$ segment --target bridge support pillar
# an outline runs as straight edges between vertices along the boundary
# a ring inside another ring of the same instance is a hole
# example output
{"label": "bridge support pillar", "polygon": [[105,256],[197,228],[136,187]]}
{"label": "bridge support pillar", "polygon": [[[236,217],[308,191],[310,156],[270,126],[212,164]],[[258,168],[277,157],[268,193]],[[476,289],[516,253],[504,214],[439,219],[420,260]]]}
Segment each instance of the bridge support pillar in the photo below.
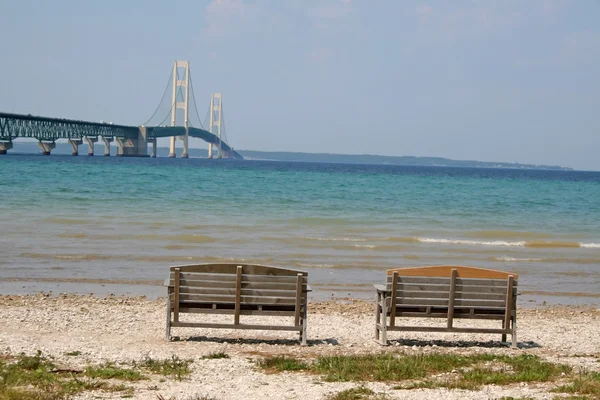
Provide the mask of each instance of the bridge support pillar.
{"label": "bridge support pillar", "polygon": [[56,147],[56,143],[54,141],[50,142],[44,142],[40,140],[39,142],[38,140],[38,145],[42,151],[42,155],[49,155],[51,154],[51,150],[55,148]]}
{"label": "bridge support pillar", "polygon": [[88,144],[88,156],[94,156],[94,144],[98,141],[98,137],[86,137],[85,139]]}
{"label": "bridge support pillar", "polygon": [[148,142],[152,143],[152,152],[151,156],[152,158],[156,158],[157,154],[157,139],[155,138],[151,138],[147,140],[149,141]]}
{"label": "bridge support pillar", "polygon": [[81,139],[68,139],[68,141],[72,146],[73,147],[72,154],[74,156],[78,156],[78,152],[79,144],[80,146],[83,142],[83,140]]}
{"label": "bridge support pillar", "polygon": [[213,158],[213,144],[211,143],[209,143],[208,148],[208,158],[211,159]]}
{"label": "bridge support pillar", "polygon": [[105,147],[104,156],[110,156],[110,143],[115,139],[111,137],[104,137],[103,135],[102,139],[104,143]]}
{"label": "bridge support pillar", "polygon": [[174,158],[176,157],[175,148],[176,137],[174,136],[173,135],[170,139],[170,147],[169,158]]}
{"label": "bridge support pillar", "polygon": [[188,128],[186,128],[186,134],[183,136],[181,136],[181,140],[183,141],[183,151],[181,157],[182,158],[189,158],[188,149]]}
{"label": "bridge support pillar", "polygon": [[12,141],[8,141],[10,142],[0,142],[0,155],[5,155],[9,149],[12,149],[13,145]]}
{"label": "bridge support pillar", "polygon": [[122,138],[116,137],[117,149],[117,156],[128,156],[147,157],[147,127],[141,126],[138,131],[138,136],[131,138]]}

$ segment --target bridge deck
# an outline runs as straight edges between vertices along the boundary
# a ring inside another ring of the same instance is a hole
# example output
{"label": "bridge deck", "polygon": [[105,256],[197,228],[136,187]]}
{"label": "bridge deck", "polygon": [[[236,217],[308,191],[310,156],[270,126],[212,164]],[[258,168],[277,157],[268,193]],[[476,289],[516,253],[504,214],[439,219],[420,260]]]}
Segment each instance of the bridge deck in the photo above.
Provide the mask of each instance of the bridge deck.
{"label": "bridge deck", "polygon": [[[95,122],[27,115],[0,112],[0,141],[11,141],[17,138],[33,138],[45,141],[54,141],[60,139],[82,139],[86,137],[97,137],[133,139],[137,139],[139,134],[139,127],[122,125],[100,122]],[[225,152],[231,153],[234,158],[244,158],[226,143],[221,141],[216,135],[202,129],[192,127],[187,129],[190,137],[198,138],[218,146]],[[158,127],[146,127],[147,139],[176,136],[185,136],[185,127]]]}

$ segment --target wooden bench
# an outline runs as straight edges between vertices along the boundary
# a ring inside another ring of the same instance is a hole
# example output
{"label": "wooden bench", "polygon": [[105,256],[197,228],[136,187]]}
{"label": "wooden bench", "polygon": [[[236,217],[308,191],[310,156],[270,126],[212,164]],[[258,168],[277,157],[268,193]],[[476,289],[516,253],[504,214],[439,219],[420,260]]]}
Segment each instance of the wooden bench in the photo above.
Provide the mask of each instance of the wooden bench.
{"label": "wooden bench", "polygon": [[[387,285],[375,285],[377,290],[376,305],[376,326],[375,339],[379,340],[381,335],[381,344],[387,345],[387,331],[454,332],[502,334],[502,342],[506,341],[506,335],[510,334],[512,338],[512,346],[516,348],[516,303],[518,275],[506,272],[461,266],[430,266],[426,267],[392,269],[387,271]],[[397,325],[397,317],[446,318],[446,326],[433,327]],[[469,319],[500,320],[502,326],[497,328],[453,327],[454,319]]]}
{"label": "wooden bench", "polygon": [[[170,341],[172,327],[187,327],[299,331],[301,344],[306,345],[307,319],[307,295],[310,289],[307,283],[307,272],[259,265],[237,264],[201,264],[170,267],[170,277],[165,281],[168,291],[166,336]],[[293,325],[269,325],[245,324],[240,322],[240,316],[251,316],[293,316]],[[181,316],[186,313],[215,314],[226,314],[233,315],[233,321],[229,323],[210,323],[181,320]]]}

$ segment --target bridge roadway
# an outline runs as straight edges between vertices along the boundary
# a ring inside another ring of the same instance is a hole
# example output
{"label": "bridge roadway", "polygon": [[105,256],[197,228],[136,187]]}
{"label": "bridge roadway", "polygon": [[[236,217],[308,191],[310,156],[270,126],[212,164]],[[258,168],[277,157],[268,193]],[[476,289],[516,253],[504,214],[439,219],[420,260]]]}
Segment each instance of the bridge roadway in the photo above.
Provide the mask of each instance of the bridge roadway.
{"label": "bridge roadway", "polygon": [[[34,138],[38,140],[44,152],[48,154],[55,141],[61,139],[67,139],[73,146],[75,155],[78,144],[82,144],[84,138],[90,144],[91,154],[93,154],[93,143],[97,141],[99,136],[103,138],[107,147],[111,141],[116,140],[119,147],[119,155],[132,156],[147,156],[147,143],[152,143],[154,156],[156,149],[156,139],[161,137],[185,136],[186,128],[177,126],[173,127],[167,126],[143,127],[120,125],[109,123],[94,122],[26,115],[0,112],[0,154],[5,154],[8,149],[12,148],[12,141],[17,138]],[[225,157],[243,159],[243,157],[215,135],[203,129],[188,127],[188,133],[189,137],[199,138],[218,147],[220,141],[220,148]]]}

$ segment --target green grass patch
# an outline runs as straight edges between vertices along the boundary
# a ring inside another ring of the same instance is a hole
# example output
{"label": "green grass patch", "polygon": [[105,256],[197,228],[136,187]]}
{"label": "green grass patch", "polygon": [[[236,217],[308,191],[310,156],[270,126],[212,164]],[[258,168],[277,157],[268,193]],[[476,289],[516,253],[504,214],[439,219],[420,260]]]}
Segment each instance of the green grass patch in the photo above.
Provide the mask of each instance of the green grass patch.
{"label": "green grass patch", "polygon": [[359,400],[382,399],[386,397],[378,396],[370,389],[363,386],[345,390],[330,396],[326,399],[331,400]]}
{"label": "green grass patch", "polygon": [[534,355],[524,354],[516,357],[504,356],[497,357],[491,365],[485,366],[477,366],[470,370],[463,372],[462,380],[478,385],[488,385],[490,384],[503,385],[522,382],[545,382],[554,380],[562,375],[571,372],[571,367],[565,365],[547,362]]}
{"label": "green grass patch", "polygon": [[200,358],[203,359],[227,359],[231,357],[227,354],[223,352],[213,352],[215,353],[211,353]]}
{"label": "green grass patch", "polygon": [[[351,356],[322,356],[309,363],[290,357],[271,357],[258,361],[258,366],[270,372],[293,371],[303,371],[323,375],[323,380],[331,382],[364,382],[369,381],[392,382],[403,382],[394,389],[438,388],[443,387],[453,389],[478,390],[481,386],[490,384],[503,385],[524,382],[543,382],[554,381],[571,372],[571,366],[547,362],[536,356],[524,354],[516,356],[485,354],[463,355],[436,353],[423,354],[383,353]],[[593,394],[597,392],[588,392],[578,389],[572,393]],[[590,383],[586,382],[587,387],[591,387]],[[578,383],[580,388],[584,383]]]}
{"label": "green grass patch", "polygon": [[492,355],[485,355],[464,356],[449,354],[434,353],[430,354],[400,354],[384,353],[384,354],[350,356],[335,356],[319,357],[311,368],[314,372],[325,375],[325,381],[398,381],[423,378],[431,374],[449,372],[457,368],[470,366],[475,363],[493,359]]}
{"label": "green grass patch", "polygon": [[582,395],[591,395],[595,398],[600,398],[600,372],[583,372],[574,377],[571,383],[560,386],[552,390],[552,392],[561,393],[566,393]]}
{"label": "green grass patch", "polygon": [[132,369],[119,367],[114,362],[107,362],[98,366],[88,366],[85,370],[85,375],[90,378],[105,379],[113,379],[129,381],[138,381],[148,379],[142,375],[140,371]]}
{"label": "green grass patch", "polygon": [[135,365],[145,368],[156,374],[172,377],[180,381],[192,373],[191,372],[190,365],[194,362],[191,359],[183,360],[174,355],[169,359],[158,360],[147,357],[140,363]]}
{"label": "green grass patch", "polygon": [[82,354],[82,352],[80,351],[73,351],[64,353],[66,356],[78,356]]}
{"label": "green grass patch", "polygon": [[281,356],[275,356],[273,357],[266,358],[258,361],[258,366],[265,370],[272,372],[295,371],[307,370],[311,367],[308,364],[297,359],[291,357]]}

